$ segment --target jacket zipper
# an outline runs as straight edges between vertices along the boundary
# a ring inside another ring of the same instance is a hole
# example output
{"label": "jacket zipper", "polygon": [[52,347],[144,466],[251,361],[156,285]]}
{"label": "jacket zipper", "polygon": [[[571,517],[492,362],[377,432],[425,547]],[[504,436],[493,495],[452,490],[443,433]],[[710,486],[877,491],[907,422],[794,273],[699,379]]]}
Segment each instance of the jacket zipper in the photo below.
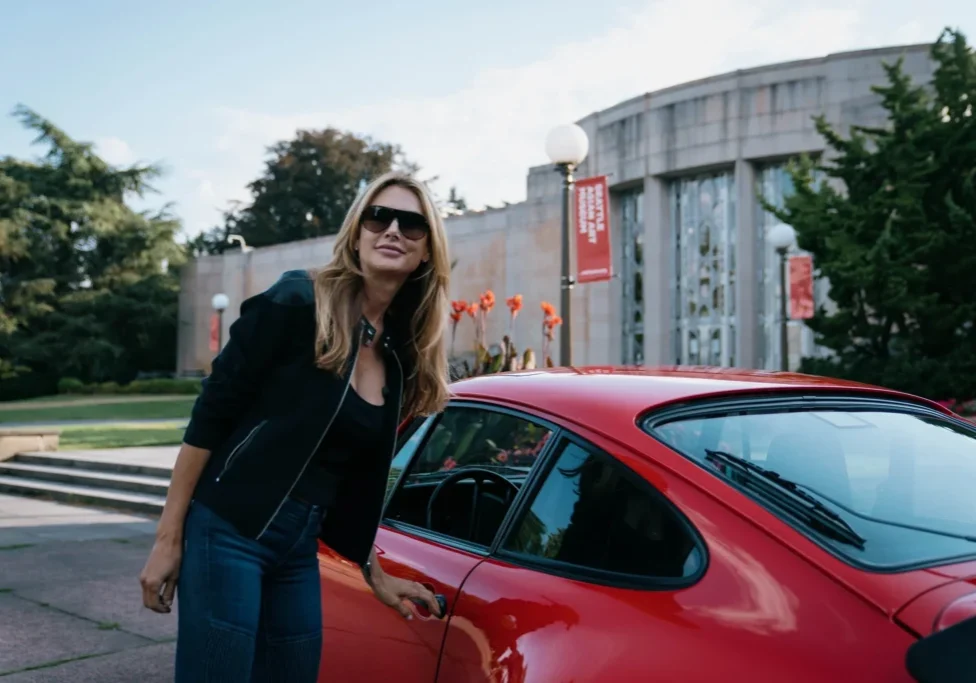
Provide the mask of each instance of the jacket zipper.
{"label": "jacket zipper", "polygon": [[218,483],[231,467],[236,458],[251,441],[258,431],[266,424],[267,420],[262,420],[237,444],[228,457],[220,473],[215,479]]}
{"label": "jacket zipper", "polygon": [[[392,449],[386,476],[383,481],[388,482],[390,472],[392,469],[392,462],[396,455],[398,429],[400,421],[400,414],[404,381],[403,370],[402,365],[395,351],[391,350],[393,356],[397,363],[400,379],[400,390],[397,397],[396,409],[394,421],[394,436]],[[385,500],[381,506],[379,515],[374,526],[374,534],[370,546],[370,553],[371,555],[373,546],[375,546],[376,534],[384,516],[388,501],[389,500]]]}
{"label": "jacket zipper", "polygon": [[357,336],[356,340],[352,366],[350,370],[337,407],[297,476],[280,502],[273,513],[254,540],[259,540],[265,533],[301,478],[317,452],[342,407],[350,386],[358,360],[360,342],[361,338]]}

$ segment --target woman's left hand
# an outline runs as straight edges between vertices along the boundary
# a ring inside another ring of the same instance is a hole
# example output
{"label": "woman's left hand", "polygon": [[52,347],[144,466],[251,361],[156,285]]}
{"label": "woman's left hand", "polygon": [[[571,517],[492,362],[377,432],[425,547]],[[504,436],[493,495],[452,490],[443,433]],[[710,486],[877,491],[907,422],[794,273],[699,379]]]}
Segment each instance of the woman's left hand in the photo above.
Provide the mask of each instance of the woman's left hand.
{"label": "woman's left hand", "polygon": [[413,618],[413,612],[403,601],[415,599],[424,603],[433,616],[441,618],[440,607],[433,593],[418,582],[410,581],[384,574],[375,578],[372,585],[372,589],[377,599],[384,604],[398,611],[406,619]]}

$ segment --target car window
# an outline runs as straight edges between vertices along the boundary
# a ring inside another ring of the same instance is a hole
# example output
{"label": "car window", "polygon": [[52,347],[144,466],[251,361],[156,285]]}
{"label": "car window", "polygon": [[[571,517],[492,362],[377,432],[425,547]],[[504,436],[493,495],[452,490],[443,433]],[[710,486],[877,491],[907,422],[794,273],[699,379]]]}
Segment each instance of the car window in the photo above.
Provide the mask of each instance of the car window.
{"label": "car window", "polygon": [[504,550],[565,565],[608,573],[649,578],[679,579],[694,576],[702,568],[703,556],[689,528],[666,501],[647,482],[606,453],[568,441],[562,444],[556,461],[529,508],[504,545]]}
{"label": "car window", "polygon": [[[890,568],[950,558],[976,551],[976,545],[967,539],[976,536],[976,496],[972,496],[972,482],[976,480],[976,430],[933,414],[922,414],[892,405],[891,409],[766,409],[678,419],[654,426],[646,425],[651,434],[721,477],[727,472],[708,456],[708,449],[726,452],[789,479],[827,506],[865,540],[862,548],[822,534],[804,524],[796,528],[830,545],[837,553],[863,565]],[[753,490],[761,503],[778,513],[774,503]]]}
{"label": "car window", "polygon": [[[550,437],[552,430],[523,416],[484,408],[449,406],[421,437],[422,445],[413,459],[408,458],[407,471],[390,497],[385,516],[386,522],[406,524],[480,546],[490,545],[515,497]],[[459,478],[438,488],[443,481],[460,472],[478,473],[478,478]]]}
{"label": "car window", "polygon": [[387,486],[386,496],[387,500],[401,474],[416,452],[430,427],[436,420],[435,416],[416,418],[399,433],[397,440],[397,451],[391,463]]}

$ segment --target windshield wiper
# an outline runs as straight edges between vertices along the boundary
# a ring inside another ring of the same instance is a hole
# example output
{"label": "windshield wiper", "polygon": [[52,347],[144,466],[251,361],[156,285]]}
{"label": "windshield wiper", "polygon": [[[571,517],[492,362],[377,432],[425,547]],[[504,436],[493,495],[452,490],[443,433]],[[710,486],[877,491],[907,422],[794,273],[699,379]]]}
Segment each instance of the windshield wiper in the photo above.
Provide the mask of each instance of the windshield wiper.
{"label": "windshield wiper", "polygon": [[705,449],[706,459],[714,464],[728,465],[745,478],[743,483],[757,490],[763,497],[784,508],[793,515],[800,518],[808,525],[825,535],[863,550],[866,542],[845,520],[814,497],[802,490],[798,484],[739,456],[724,451]]}
{"label": "windshield wiper", "polygon": [[976,543],[976,536],[926,527],[893,520],[883,519],[862,513],[805,484],[795,484],[799,487],[829,502],[833,505],[856,517],[873,523],[957,539]]}

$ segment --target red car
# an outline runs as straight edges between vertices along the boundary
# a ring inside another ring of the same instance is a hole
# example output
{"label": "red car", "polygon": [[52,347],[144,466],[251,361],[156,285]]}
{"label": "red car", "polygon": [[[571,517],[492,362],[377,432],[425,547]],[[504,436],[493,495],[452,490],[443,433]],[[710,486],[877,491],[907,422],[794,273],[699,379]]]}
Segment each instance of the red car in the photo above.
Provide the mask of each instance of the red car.
{"label": "red car", "polygon": [[456,383],[452,402],[442,414],[405,425],[392,466],[387,505],[376,545],[386,572],[422,582],[440,596],[447,609],[441,620],[419,607],[413,620],[404,620],[372,597],[358,569],[322,545],[320,551],[324,639],[321,682],[465,683],[716,682],[945,683],[976,678],[976,427],[929,401],[882,389],[797,375],[705,369],[648,370],[589,368],[492,375]]}

